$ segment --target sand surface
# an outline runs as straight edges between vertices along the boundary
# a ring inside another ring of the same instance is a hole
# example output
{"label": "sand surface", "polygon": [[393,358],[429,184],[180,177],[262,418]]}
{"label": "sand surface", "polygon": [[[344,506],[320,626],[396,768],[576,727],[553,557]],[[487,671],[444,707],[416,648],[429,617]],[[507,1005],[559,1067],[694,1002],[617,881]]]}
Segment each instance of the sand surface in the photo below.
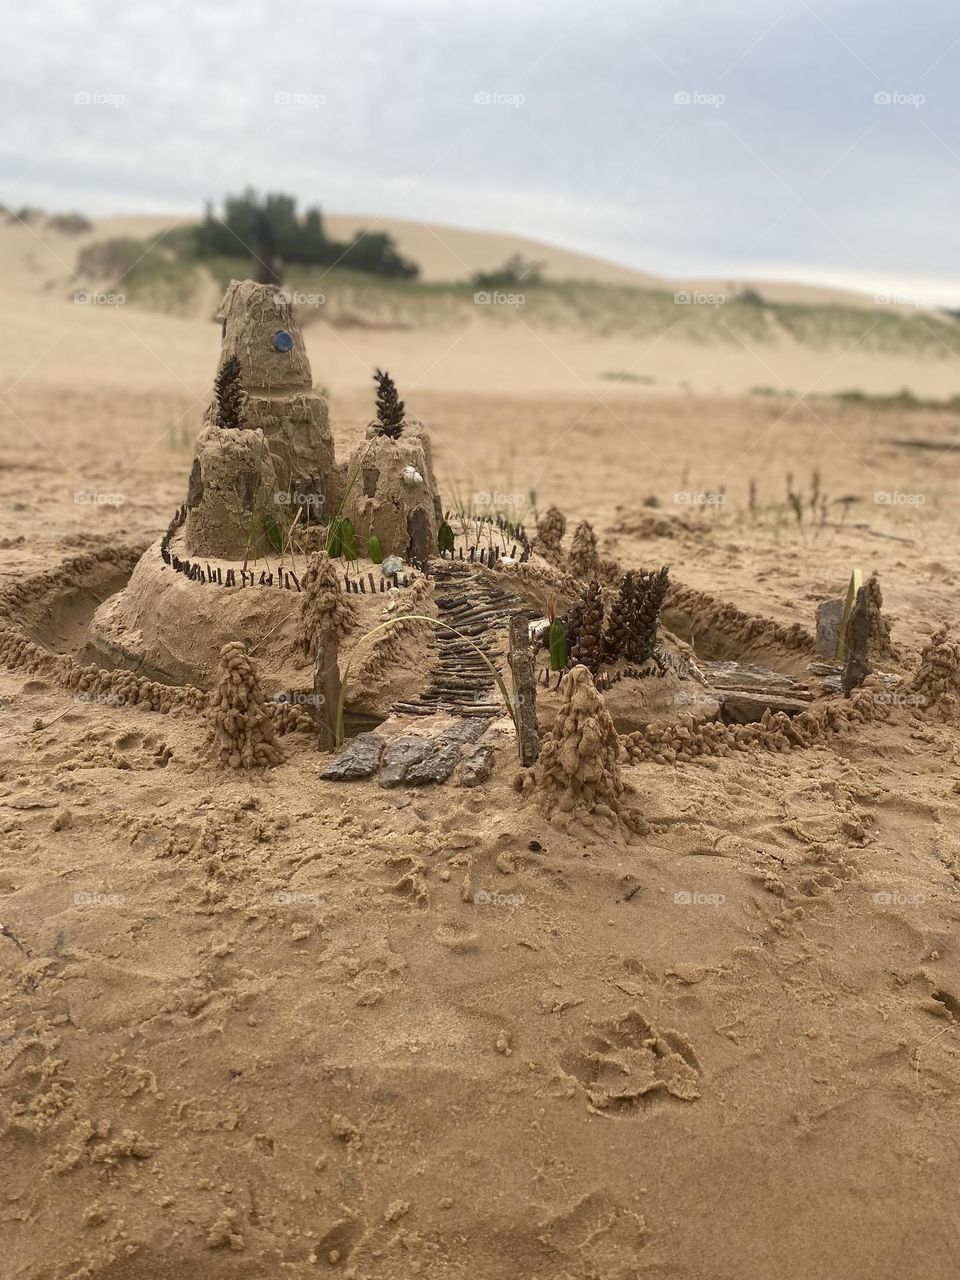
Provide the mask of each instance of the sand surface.
{"label": "sand surface", "polygon": [[[958,722],[906,705],[808,750],[623,770],[651,829],[635,844],[555,827],[512,789],[516,750],[506,730],[498,739],[494,779],[475,790],[324,784],[310,738],[285,737],[286,763],[262,777],[225,777],[202,759],[199,719],[75,700],[47,679],[0,668],[0,1062],[4,1280],[171,1280],[183,1277],[449,1277],[458,1280],[935,1280],[956,1276],[960,1038]],[[700,352],[709,372],[692,375],[692,353],[661,343],[648,357],[658,388],[613,388],[598,375],[628,353],[523,330],[341,332],[319,323],[307,331],[315,379],[330,389],[332,422],[343,457],[370,417],[369,366],[387,365],[433,438],[439,484],[446,492],[502,491],[528,519],[532,499],[595,523],[603,549],[626,565],[670,564],[677,579],[761,617],[812,629],[816,602],[841,592],[853,567],[878,571],[900,658],[886,669],[909,673],[930,633],[959,614],[960,556],[955,516],[960,460],[954,415],[738,396],[731,352]],[[65,303],[54,272],[13,256],[0,315],[3,391],[0,415],[1,589],[101,545],[146,545],[163,531],[183,492],[219,346],[213,323]],[[95,601],[77,596],[37,627],[36,639],[62,652],[76,643]],[[781,352],[785,381],[829,387],[839,352]],[[785,499],[787,475],[807,495],[817,468],[828,518],[797,522]],[[864,358],[839,385],[902,386],[881,357]]]}

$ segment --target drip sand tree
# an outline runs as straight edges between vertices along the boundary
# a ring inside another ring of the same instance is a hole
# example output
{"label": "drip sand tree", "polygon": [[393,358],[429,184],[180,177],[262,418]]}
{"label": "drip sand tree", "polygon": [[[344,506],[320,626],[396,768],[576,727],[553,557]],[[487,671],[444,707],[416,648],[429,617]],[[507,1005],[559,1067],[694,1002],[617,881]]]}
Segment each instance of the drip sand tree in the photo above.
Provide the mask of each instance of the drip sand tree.
{"label": "drip sand tree", "polygon": [[547,816],[559,825],[568,825],[571,821],[634,834],[644,830],[645,826],[639,814],[629,805],[627,787],[621,775],[621,758],[623,751],[618,733],[587,668],[578,664],[564,675],[560,685],[561,703],[552,728],[541,741],[539,755],[532,768],[520,770],[515,779],[515,789],[534,798]]}
{"label": "drip sand tree", "polygon": [[243,644],[232,641],[221,648],[217,685],[210,697],[207,751],[220,766],[236,769],[264,768],[282,763],[283,755],[276,741],[273,723],[266,707],[257,671]]}

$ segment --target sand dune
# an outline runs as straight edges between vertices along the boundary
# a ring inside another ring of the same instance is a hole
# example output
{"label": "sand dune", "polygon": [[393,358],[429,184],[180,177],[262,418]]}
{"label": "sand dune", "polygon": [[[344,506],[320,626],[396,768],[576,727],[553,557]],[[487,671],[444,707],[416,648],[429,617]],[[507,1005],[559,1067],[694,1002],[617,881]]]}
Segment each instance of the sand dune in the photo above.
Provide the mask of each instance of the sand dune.
{"label": "sand dune", "polygon": [[[803,341],[781,328],[756,340],[741,337],[717,321],[706,335],[683,328],[687,321],[716,315],[705,308],[674,307],[658,327],[639,328],[631,323],[631,304],[618,295],[608,320],[578,325],[576,305],[554,318],[536,307],[473,307],[468,289],[458,312],[412,312],[412,319],[390,311],[385,319],[361,313],[351,320],[349,303],[302,315],[318,381],[336,393],[368,386],[371,368],[386,362],[409,390],[500,392],[523,395],[583,393],[608,398],[672,394],[743,395],[762,388],[779,396],[826,395],[852,390],[889,396],[906,387],[919,397],[944,400],[960,392],[960,376],[946,346],[929,339],[924,348],[877,349],[866,342],[877,316],[888,318],[883,307],[851,323],[849,311],[831,312],[824,299],[847,303],[847,296],[827,291],[761,284],[759,290],[772,300],[821,302],[815,321],[828,329],[832,315],[848,317],[837,337]],[[175,317],[133,306],[74,306],[71,301],[77,281],[73,271],[79,249],[109,237],[160,238],[174,223],[168,214],[99,219],[91,230],[75,236],[56,231],[41,219],[30,225],[0,224],[0,270],[9,302],[0,312],[0,334],[13,376],[45,353],[32,376],[79,385],[170,385],[171,374],[197,394],[205,392],[218,334],[211,321],[219,291],[212,279],[194,296],[188,315]],[[427,280],[462,280],[468,270],[493,267],[515,252],[542,257],[549,278],[595,279],[604,285],[633,284],[648,290],[658,282],[625,268],[519,238],[387,219],[377,226],[395,233],[401,248],[421,263]],[[344,237],[374,220],[343,215],[327,219],[332,234]],[[729,282],[685,282],[685,288],[728,293]],[[922,312],[908,321],[922,327]]]}
{"label": "sand dune", "polygon": [[[387,232],[395,238],[401,252],[419,264],[424,282],[463,281],[476,271],[496,269],[515,253],[538,264],[548,280],[585,280],[647,289],[686,290],[727,293],[750,287],[772,301],[822,305],[873,306],[872,296],[826,286],[762,279],[714,279],[695,277],[674,280],[639,271],[614,261],[582,253],[523,236],[371,214],[325,214],[325,223],[330,236],[345,240],[364,230]],[[171,226],[188,224],[194,219],[188,214],[117,215],[95,219],[93,230],[74,237],[58,233],[41,221],[28,228],[17,224],[0,226],[0,264],[6,271],[9,255],[15,268],[28,256],[41,270],[54,264],[62,271],[71,270],[76,248],[95,241],[120,236],[140,237],[159,236]]]}

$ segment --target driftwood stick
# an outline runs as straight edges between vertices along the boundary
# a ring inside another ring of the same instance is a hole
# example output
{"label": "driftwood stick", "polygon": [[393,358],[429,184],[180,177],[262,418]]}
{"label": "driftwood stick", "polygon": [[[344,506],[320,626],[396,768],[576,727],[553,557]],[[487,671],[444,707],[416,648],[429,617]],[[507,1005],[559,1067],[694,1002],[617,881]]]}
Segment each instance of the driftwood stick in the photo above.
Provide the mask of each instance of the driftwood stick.
{"label": "driftwood stick", "polygon": [[539,755],[539,732],[536,713],[536,681],[533,655],[530,644],[528,619],[523,615],[516,614],[510,619],[508,659],[512,675],[519,758],[523,767],[531,767]]}
{"label": "driftwood stick", "polygon": [[842,689],[845,697],[849,697],[854,689],[860,687],[871,670],[868,660],[869,614],[865,587],[858,590],[854,606],[849,616],[845,639],[845,650],[846,656],[842,678]]}
{"label": "driftwood stick", "polygon": [[341,685],[338,661],[338,641],[335,627],[325,632],[318,632],[314,673],[314,694],[316,702],[318,737],[318,746],[321,751],[333,751],[336,745],[337,713]]}

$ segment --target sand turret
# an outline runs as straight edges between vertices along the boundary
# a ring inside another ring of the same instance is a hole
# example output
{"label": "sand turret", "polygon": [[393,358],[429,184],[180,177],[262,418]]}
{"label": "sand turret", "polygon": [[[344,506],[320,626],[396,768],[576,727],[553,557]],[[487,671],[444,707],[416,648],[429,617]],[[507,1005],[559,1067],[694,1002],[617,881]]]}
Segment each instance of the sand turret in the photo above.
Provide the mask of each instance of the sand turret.
{"label": "sand turret", "polygon": [[223,326],[221,352],[213,399],[208,409],[191,476],[186,527],[187,549],[198,554],[232,556],[262,549],[268,515],[281,527],[286,516],[306,499],[314,513],[335,509],[340,492],[326,400],[312,388],[312,375],[303,340],[288,297],[278,288],[249,281],[232,281],[222,304]]}
{"label": "sand turret", "polygon": [[350,487],[346,510],[356,532],[364,538],[374,535],[379,539],[383,553],[409,559],[415,554],[418,542],[425,546],[429,554],[435,554],[437,531],[442,515],[434,472],[430,440],[422,423],[415,419],[403,416],[404,407],[389,376],[378,372],[378,417],[368,427],[366,439],[354,452],[348,465],[346,483]]}

